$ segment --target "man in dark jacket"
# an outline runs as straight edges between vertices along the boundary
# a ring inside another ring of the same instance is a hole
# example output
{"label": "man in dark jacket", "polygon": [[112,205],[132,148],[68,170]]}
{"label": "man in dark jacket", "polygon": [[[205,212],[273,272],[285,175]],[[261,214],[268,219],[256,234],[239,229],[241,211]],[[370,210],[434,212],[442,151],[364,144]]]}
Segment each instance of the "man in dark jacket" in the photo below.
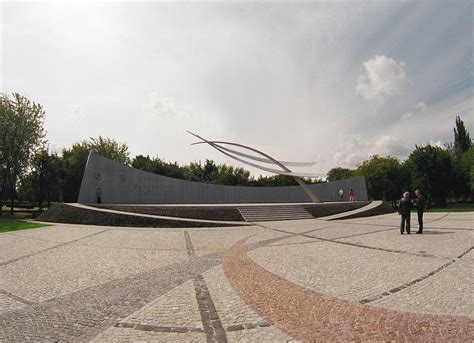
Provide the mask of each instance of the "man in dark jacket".
{"label": "man in dark jacket", "polygon": [[400,233],[404,234],[405,229],[405,225],[406,223],[406,228],[407,234],[410,234],[410,215],[411,209],[413,205],[410,196],[409,192],[404,192],[403,197],[400,201],[399,208],[399,212],[401,216]]}
{"label": "man in dark jacket", "polygon": [[418,231],[415,233],[420,234],[424,233],[423,232],[423,214],[426,209],[426,201],[425,197],[421,194],[420,190],[416,190],[415,193],[417,200],[416,204],[419,227]]}

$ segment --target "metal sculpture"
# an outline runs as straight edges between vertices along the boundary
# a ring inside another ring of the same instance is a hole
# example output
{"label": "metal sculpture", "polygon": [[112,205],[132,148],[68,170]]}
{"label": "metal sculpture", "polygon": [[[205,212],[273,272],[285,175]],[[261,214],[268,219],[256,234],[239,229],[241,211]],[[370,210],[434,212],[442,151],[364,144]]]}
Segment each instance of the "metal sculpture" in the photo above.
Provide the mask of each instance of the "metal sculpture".
{"label": "metal sculpture", "polygon": [[[309,177],[314,178],[322,176],[324,174],[302,173],[296,173],[291,171],[287,166],[312,166],[317,162],[299,162],[279,161],[268,155],[258,150],[251,147],[236,143],[221,141],[210,141],[194,133],[187,131],[187,132],[202,141],[193,143],[191,145],[202,144],[208,144],[212,147],[225,155],[245,164],[271,173],[290,176],[294,178],[296,182],[300,185],[313,202],[320,203],[321,201],[317,195],[310,189],[302,179],[302,177]],[[224,146],[224,145],[233,146],[249,150],[263,156],[263,158],[238,151]],[[256,161],[276,165],[283,170],[279,170],[266,167],[243,159],[244,158]]]}

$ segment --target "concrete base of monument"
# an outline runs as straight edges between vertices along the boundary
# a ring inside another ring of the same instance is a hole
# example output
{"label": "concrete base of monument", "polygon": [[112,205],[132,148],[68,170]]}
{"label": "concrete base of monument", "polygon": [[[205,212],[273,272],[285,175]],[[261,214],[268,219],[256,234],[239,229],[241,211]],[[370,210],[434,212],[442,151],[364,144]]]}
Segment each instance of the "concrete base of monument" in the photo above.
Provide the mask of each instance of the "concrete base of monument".
{"label": "concrete base of monument", "polygon": [[313,219],[317,218],[327,220],[343,219],[377,215],[394,212],[380,201],[374,202],[362,202],[336,202],[316,204],[310,203],[273,204],[234,204],[202,205],[198,204],[192,205],[117,205],[103,204],[99,205],[71,204],[56,204],[37,218],[38,221],[62,223],[111,226],[138,227],[168,227],[172,228],[187,227],[227,227],[247,225],[255,222],[268,221]]}

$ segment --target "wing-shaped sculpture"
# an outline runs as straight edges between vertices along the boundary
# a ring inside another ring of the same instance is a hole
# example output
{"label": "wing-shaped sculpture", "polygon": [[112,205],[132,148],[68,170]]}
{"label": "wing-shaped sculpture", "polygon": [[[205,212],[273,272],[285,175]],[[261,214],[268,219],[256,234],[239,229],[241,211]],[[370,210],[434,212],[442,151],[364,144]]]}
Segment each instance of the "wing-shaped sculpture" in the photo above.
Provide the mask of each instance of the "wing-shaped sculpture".
{"label": "wing-shaped sculpture", "polygon": [[[257,161],[270,164],[275,164],[275,163],[265,158],[256,157],[236,150],[224,147],[221,145],[233,145],[242,147],[242,145],[240,144],[228,142],[220,141],[210,141],[213,143],[219,145],[221,149],[231,153]],[[301,162],[281,161],[277,161],[286,166],[294,166],[298,167],[311,166],[315,165],[318,162]],[[207,144],[203,140],[202,142],[195,142],[190,145]]]}
{"label": "wing-shaped sculpture", "polygon": [[[188,133],[201,140],[201,142],[197,142],[192,144],[201,144],[205,143],[227,156],[250,166],[272,173],[282,175],[292,176],[305,191],[311,199],[312,201],[317,203],[321,202],[317,196],[305,183],[301,178],[304,177],[316,178],[324,175],[325,174],[301,173],[296,173],[287,168],[288,165],[295,166],[310,166],[315,164],[317,162],[292,162],[278,161],[272,157],[254,148],[237,143],[221,141],[210,141],[194,133],[187,131]],[[228,145],[235,146],[249,150],[264,157],[253,156],[233,149],[228,148],[222,145]],[[273,169],[250,162],[239,157],[243,157],[255,161],[276,165],[282,169],[282,170]]]}

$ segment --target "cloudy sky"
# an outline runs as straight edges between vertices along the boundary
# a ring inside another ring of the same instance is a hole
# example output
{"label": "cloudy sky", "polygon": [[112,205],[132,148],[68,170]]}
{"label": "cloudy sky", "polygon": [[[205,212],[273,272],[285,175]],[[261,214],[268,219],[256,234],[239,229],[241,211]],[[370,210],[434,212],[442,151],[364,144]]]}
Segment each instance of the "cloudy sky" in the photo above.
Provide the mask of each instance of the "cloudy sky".
{"label": "cloudy sky", "polygon": [[455,115],[461,115],[470,132],[474,134],[473,1],[423,2],[366,1],[297,3],[167,3],[151,2],[23,3],[3,1],[1,5],[1,61],[0,88],[3,93],[19,92],[44,105],[47,115],[48,140],[54,150],[88,137],[109,136],[128,143],[132,154],[147,154],[182,163],[208,158],[239,165],[207,146],[189,146],[194,140],[184,130],[194,131],[208,138],[241,142],[262,150],[282,160],[319,161],[309,172],[324,173],[334,166],[354,167],[357,163],[373,154],[392,155],[403,159],[418,144],[452,142]]}

